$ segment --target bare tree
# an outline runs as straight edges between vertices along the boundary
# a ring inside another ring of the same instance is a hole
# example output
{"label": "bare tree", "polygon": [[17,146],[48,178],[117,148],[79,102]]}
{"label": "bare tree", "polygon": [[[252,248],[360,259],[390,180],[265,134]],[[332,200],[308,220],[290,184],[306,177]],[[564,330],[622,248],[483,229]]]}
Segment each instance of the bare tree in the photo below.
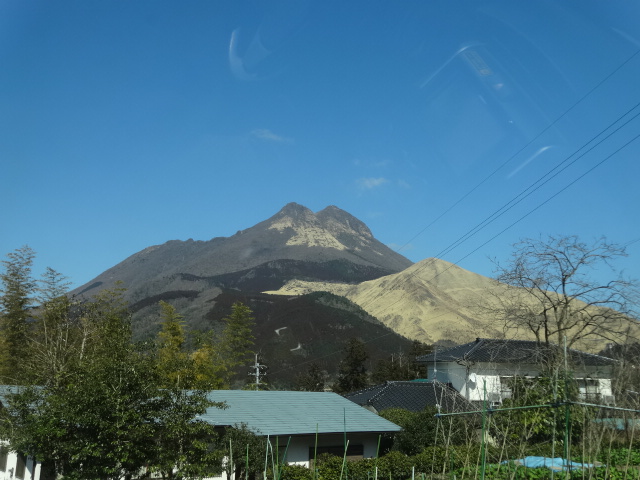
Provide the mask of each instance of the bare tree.
{"label": "bare tree", "polygon": [[500,295],[496,317],[508,333],[523,329],[533,334],[539,343],[562,343],[565,336],[569,346],[596,338],[614,342],[622,338],[637,322],[637,283],[620,275],[613,266],[613,261],[627,255],[624,247],[608,243],[604,237],[591,244],[584,243],[575,236],[550,236],[545,239],[524,239],[514,245],[514,251],[506,265],[497,264],[496,280],[508,286]]}

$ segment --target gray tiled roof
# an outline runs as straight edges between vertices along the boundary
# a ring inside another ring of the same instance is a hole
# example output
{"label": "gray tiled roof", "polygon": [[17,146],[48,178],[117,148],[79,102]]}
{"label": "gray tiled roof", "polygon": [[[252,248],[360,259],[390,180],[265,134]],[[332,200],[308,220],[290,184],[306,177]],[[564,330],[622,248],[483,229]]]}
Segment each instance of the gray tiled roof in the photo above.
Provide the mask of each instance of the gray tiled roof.
{"label": "gray tiled roof", "polygon": [[[418,361],[423,363],[444,362],[451,362],[459,360],[474,362],[509,363],[527,363],[532,364],[543,363],[553,358],[563,355],[563,349],[555,344],[541,344],[534,341],[519,340],[489,339],[478,338],[473,342],[451,348],[447,350],[418,357]],[[596,366],[611,365],[615,363],[613,359],[576,350],[568,349],[568,361],[573,364]]]}
{"label": "gray tiled roof", "polygon": [[228,426],[244,423],[252,430],[263,435],[296,435],[321,433],[363,432],[378,433],[400,431],[400,427],[363,408],[335,393],[329,392],[265,391],[215,390],[208,393],[208,399],[217,402],[225,402],[229,408],[224,409],[210,408],[200,417],[215,425]]}
{"label": "gray tiled roof", "polygon": [[354,392],[344,397],[362,406],[371,406],[380,411],[390,408],[400,408],[416,412],[422,411],[428,406],[434,407],[439,406],[442,412],[450,412],[468,410],[471,406],[467,400],[449,385],[436,381],[391,381]]}

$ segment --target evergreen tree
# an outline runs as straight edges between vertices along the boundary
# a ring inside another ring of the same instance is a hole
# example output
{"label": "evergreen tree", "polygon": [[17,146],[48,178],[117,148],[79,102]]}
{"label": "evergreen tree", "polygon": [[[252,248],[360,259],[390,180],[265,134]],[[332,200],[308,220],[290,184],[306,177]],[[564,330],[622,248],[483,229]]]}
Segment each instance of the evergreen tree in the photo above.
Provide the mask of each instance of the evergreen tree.
{"label": "evergreen tree", "polygon": [[237,366],[245,364],[250,361],[254,353],[252,349],[255,340],[252,331],[255,324],[255,320],[249,307],[239,302],[233,304],[231,314],[223,319],[225,326],[222,335],[220,348],[224,351],[226,357],[233,366]]}
{"label": "evergreen tree", "polygon": [[323,371],[318,363],[313,362],[309,366],[308,370],[303,374],[297,376],[295,380],[296,386],[296,390],[304,391],[319,392],[324,391],[327,374],[326,371]]}
{"label": "evergreen tree", "polygon": [[2,261],[4,270],[0,275],[0,334],[2,338],[2,353],[0,369],[0,376],[5,383],[21,383],[23,377],[21,373],[26,357],[26,348],[28,337],[30,308],[32,307],[33,297],[36,287],[36,283],[31,275],[31,270],[35,253],[29,246],[24,246],[7,255],[7,260]]}
{"label": "evergreen tree", "polygon": [[176,310],[173,306],[166,302],[160,300],[160,306],[162,310],[162,328],[158,335],[158,368],[161,379],[160,380],[165,387],[172,387],[193,388],[196,379],[193,359],[190,356],[186,350],[186,339],[185,328],[183,318]]}
{"label": "evergreen tree", "polygon": [[225,326],[215,348],[217,350],[219,360],[223,366],[223,379],[225,385],[229,385],[238,368],[246,365],[251,361],[254,354],[252,350],[254,343],[253,328],[255,324],[255,320],[249,307],[238,302],[233,304],[231,314],[223,319]]}
{"label": "evergreen tree", "polygon": [[368,375],[365,363],[369,357],[364,342],[354,337],[347,342],[344,352],[344,357],[339,366],[338,377],[337,382],[333,385],[333,390],[340,394],[344,394],[364,388],[368,385]]}
{"label": "evergreen tree", "polygon": [[255,323],[251,309],[240,302],[233,304],[231,314],[223,319],[225,326],[219,335],[212,333],[198,342],[198,347],[191,357],[194,363],[195,373],[198,384],[209,389],[229,389],[234,376],[238,373],[239,367],[248,365],[253,357],[254,353],[251,348],[254,344],[253,327]]}

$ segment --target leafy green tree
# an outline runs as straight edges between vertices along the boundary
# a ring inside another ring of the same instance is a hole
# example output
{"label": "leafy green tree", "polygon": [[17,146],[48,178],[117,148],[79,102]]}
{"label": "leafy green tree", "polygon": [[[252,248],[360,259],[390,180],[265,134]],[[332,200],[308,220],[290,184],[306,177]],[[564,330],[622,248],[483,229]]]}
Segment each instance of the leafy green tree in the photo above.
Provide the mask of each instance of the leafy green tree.
{"label": "leafy green tree", "polygon": [[141,467],[147,465],[168,475],[193,476],[214,471],[216,463],[209,444],[214,441],[213,428],[196,418],[212,405],[202,391],[185,392],[175,384],[167,388],[166,378],[162,380],[156,361],[158,356],[137,348],[132,342],[130,318],[122,299],[121,290],[104,292],[77,312],[79,318],[76,357],[57,381],[40,386],[26,387],[17,394],[10,396],[0,434],[9,441],[11,447],[52,464],[55,474],[70,478],[125,478],[138,474]]}
{"label": "leafy green tree", "polygon": [[[226,459],[224,469],[228,477],[241,479],[248,478],[254,480],[261,477],[265,467],[265,453],[267,450],[267,442],[265,438],[257,435],[248,428],[246,424],[239,424],[227,429],[220,442],[222,453]],[[236,477],[231,477],[234,473]]]}
{"label": "leafy green tree", "polygon": [[16,384],[21,383],[23,378],[22,369],[26,356],[26,347],[28,338],[30,309],[33,305],[33,295],[36,289],[36,283],[31,274],[32,266],[35,253],[30,247],[24,246],[7,255],[7,260],[2,261],[4,270],[0,275],[0,332],[2,339],[2,362],[0,373],[3,382]]}
{"label": "leafy green tree", "polygon": [[80,353],[83,341],[81,320],[82,316],[82,307],[75,301],[63,295],[48,300],[41,305],[35,318],[32,332],[27,346],[28,354],[26,361],[27,368],[25,374],[29,382],[42,386],[49,385],[58,385],[66,382],[80,360]]}
{"label": "leafy green tree", "polygon": [[465,442],[467,433],[476,427],[472,424],[464,424],[464,420],[459,417],[437,417],[438,410],[434,407],[428,407],[418,413],[398,408],[388,409],[380,412],[380,416],[402,427],[402,431],[396,434],[393,441],[393,448],[407,455],[416,455],[428,447],[444,443],[446,439],[451,444],[461,444]]}
{"label": "leafy green tree", "polygon": [[135,473],[150,458],[154,424],[157,412],[154,406],[157,401],[153,366],[148,358],[137,353],[130,341],[130,327],[128,318],[119,307],[117,296],[110,298],[105,295],[84,312],[94,325],[95,335],[88,339],[85,355],[79,358],[66,379],[40,387],[30,387],[10,398],[8,411],[12,428],[7,437],[12,447],[53,464],[55,472],[69,478],[119,478]]}
{"label": "leafy green tree", "polygon": [[212,448],[217,440],[217,434],[214,426],[196,418],[210,407],[225,408],[224,404],[211,402],[207,399],[206,392],[199,390],[185,390],[177,388],[160,389],[157,422],[154,437],[154,455],[147,463],[151,472],[158,472],[166,479],[181,478],[199,478],[217,475],[221,472],[222,460],[222,451]]}
{"label": "leafy green tree", "polygon": [[338,378],[336,382],[333,386],[333,390],[338,393],[344,394],[364,388],[368,385],[368,375],[366,367],[366,362],[369,357],[364,342],[357,338],[352,337],[345,346],[343,359],[340,363],[338,373]]}
{"label": "leafy green tree", "polygon": [[211,340],[204,340],[200,345],[191,355],[193,365],[196,384],[202,388],[213,390],[229,388],[229,384],[228,380],[231,376],[228,371],[215,342]]}
{"label": "leafy green tree", "polygon": [[221,459],[210,447],[216,436],[213,426],[196,418],[214,404],[206,399],[206,391],[199,389],[202,383],[198,380],[195,361],[186,348],[187,336],[183,318],[170,303],[160,301],[162,325],[156,341],[156,367],[158,375],[158,384],[161,388],[158,394],[158,413],[154,438],[155,453],[147,463],[150,471],[161,474],[163,478],[176,478],[209,476],[220,471]]}

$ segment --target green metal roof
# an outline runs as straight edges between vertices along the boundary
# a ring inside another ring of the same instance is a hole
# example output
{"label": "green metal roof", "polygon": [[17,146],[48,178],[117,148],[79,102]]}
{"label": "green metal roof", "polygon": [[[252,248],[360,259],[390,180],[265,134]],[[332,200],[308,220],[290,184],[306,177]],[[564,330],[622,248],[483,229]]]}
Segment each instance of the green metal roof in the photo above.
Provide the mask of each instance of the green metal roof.
{"label": "green metal roof", "polygon": [[208,397],[211,401],[227,403],[227,409],[210,408],[200,418],[218,426],[230,426],[244,422],[252,431],[265,435],[298,435],[319,433],[366,432],[372,433],[395,432],[402,430],[399,426],[359,406],[336,393],[328,392],[266,391],[217,390],[209,392]]}

